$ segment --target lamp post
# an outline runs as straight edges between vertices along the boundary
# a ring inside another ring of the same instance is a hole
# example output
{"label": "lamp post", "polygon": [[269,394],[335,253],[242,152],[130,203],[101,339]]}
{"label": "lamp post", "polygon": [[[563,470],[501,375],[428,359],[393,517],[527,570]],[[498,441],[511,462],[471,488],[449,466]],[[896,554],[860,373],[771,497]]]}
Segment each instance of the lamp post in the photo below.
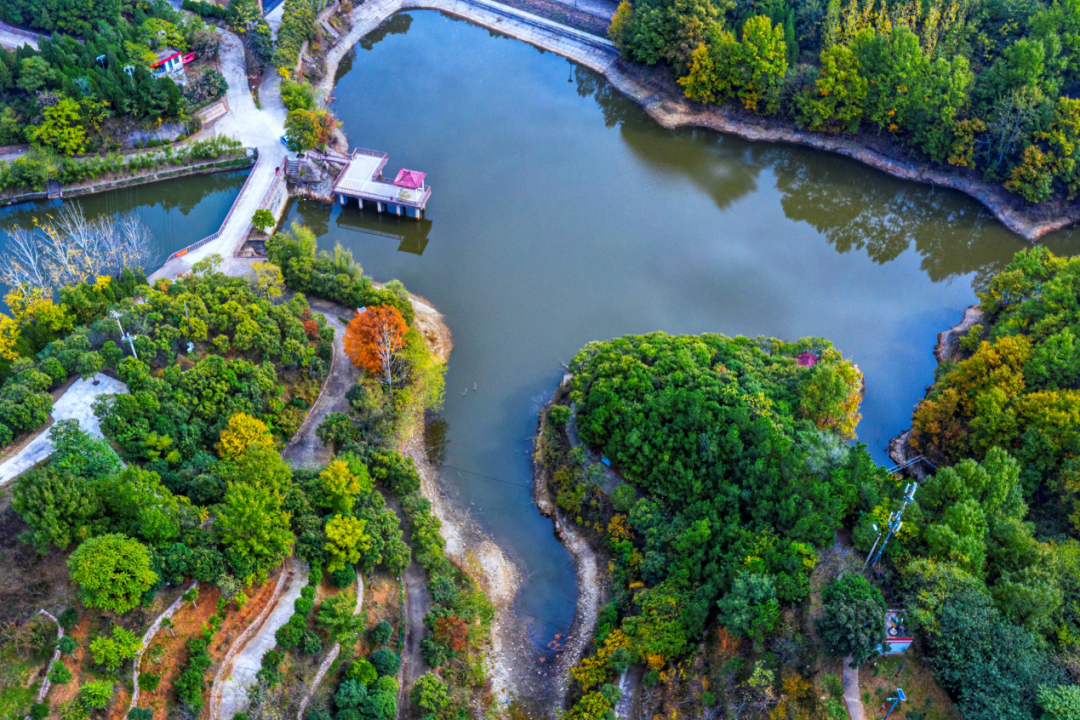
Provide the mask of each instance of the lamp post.
{"label": "lamp post", "polygon": [[109,313],[117,322],[120,332],[121,342],[127,341],[134,357],[138,360],[138,356],[133,341],[135,336],[125,333],[120,322],[121,314],[117,311],[114,310]]}
{"label": "lamp post", "polygon": [[893,703],[885,717],[885,720],[889,717],[901,701],[906,701],[906,697],[903,690],[901,688],[897,688],[897,695],[894,697],[886,698],[887,701],[891,700]]}

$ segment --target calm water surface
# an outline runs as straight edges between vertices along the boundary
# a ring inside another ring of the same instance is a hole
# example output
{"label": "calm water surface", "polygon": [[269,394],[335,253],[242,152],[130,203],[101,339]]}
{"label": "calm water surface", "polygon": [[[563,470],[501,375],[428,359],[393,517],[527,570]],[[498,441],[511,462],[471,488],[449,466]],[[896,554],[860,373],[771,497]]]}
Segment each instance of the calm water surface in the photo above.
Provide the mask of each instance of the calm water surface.
{"label": "calm water surface", "polygon": [[[171,253],[217,231],[228,212],[247,175],[247,170],[187,177],[86,196],[67,201],[80,203],[87,218],[106,216],[115,218],[130,212],[135,212],[152,235],[152,244],[145,268],[148,273],[160,267]],[[60,212],[62,201],[43,201],[16,205],[0,209],[0,231],[17,226],[26,228],[33,227],[33,219]],[[7,241],[6,234],[0,232],[0,251]]]}
{"label": "calm water surface", "polygon": [[[427,171],[434,190],[426,223],[301,202],[290,208],[290,219],[311,225],[327,249],[340,241],[376,279],[399,278],[445,313],[454,336],[446,396],[435,434],[445,477],[463,502],[520,562],[529,579],[517,602],[540,643],[569,627],[576,588],[571,561],[531,502],[530,444],[538,410],[562,376],[561,365],[588,341],[653,331],[829,338],[863,369],[867,386],[859,435],[883,464],[888,440],[909,425],[911,409],[933,378],[935,334],[957,321],[981,282],[1025,245],[964,196],[893,179],[844,159],[796,148],[748,143],[704,131],[665,132],[593,74],[551,54],[432,11],[398,15],[355,51],[342,67],[333,105],[352,144],[389,152],[388,175],[402,166]],[[1057,252],[1072,253],[1078,236],[1062,233],[1047,242]]]}

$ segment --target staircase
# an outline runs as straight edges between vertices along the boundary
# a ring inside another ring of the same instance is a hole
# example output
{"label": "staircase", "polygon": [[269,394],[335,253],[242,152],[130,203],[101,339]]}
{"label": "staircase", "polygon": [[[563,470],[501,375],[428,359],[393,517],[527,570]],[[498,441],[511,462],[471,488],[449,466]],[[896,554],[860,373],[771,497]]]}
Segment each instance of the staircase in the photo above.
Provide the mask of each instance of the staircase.
{"label": "staircase", "polygon": [[286,176],[289,178],[296,179],[299,175],[300,161],[297,159],[286,158]]}
{"label": "staircase", "polygon": [[48,180],[46,186],[47,196],[50,200],[62,198],[63,192],[62,186],[57,180]]}

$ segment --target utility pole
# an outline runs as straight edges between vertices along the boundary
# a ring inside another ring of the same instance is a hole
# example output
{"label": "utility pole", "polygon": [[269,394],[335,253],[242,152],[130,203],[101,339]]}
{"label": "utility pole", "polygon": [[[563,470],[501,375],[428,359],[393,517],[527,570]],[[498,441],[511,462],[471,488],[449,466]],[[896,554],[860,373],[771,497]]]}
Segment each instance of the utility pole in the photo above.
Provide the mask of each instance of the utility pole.
{"label": "utility pole", "polygon": [[879,562],[886,545],[893,535],[901,529],[903,513],[908,505],[913,499],[918,486],[918,482],[913,482],[906,485],[903,502],[901,508],[890,515],[888,522],[888,531],[879,547],[878,542],[882,540],[882,535],[875,524],[874,528],[878,533],[877,538],[864,564],[864,568],[875,565]]}
{"label": "utility pole", "polygon": [[906,697],[904,692],[901,688],[897,688],[897,696],[886,698],[886,702],[892,699],[893,703],[884,719],[885,720],[889,717],[901,701],[906,701]]}
{"label": "utility pole", "polygon": [[133,356],[138,360],[138,356],[133,341],[136,336],[125,333],[120,322],[121,314],[117,311],[114,310],[109,313],[117,322],[120,332],[121,342],[128,341]]}

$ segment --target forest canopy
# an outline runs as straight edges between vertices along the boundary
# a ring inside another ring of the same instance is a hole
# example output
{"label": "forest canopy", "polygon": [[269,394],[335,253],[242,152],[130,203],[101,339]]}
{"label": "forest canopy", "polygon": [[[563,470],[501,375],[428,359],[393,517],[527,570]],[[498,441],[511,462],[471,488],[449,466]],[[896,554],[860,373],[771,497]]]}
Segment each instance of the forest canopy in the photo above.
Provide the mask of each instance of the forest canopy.
{"label": "forest canopy", "polygon": [[896,142],[916,158],[974,170],[1034,204],[1057,197],[1072,200],[1080,190],[1077,141],[1080,137],[1080,100],[1076,99],[1080,72],[1080,3],[1075,0],[1012,2],[1005,0],[936,0],[887,3],[882,0],[753,0],[744,4],[725,0],[622,0],[608,33],[629,59],[651,66],[661,64],[672,68],[689,99],[704,103],[738,102],[746,111],[782,119],[813,131],[883,137]]}

